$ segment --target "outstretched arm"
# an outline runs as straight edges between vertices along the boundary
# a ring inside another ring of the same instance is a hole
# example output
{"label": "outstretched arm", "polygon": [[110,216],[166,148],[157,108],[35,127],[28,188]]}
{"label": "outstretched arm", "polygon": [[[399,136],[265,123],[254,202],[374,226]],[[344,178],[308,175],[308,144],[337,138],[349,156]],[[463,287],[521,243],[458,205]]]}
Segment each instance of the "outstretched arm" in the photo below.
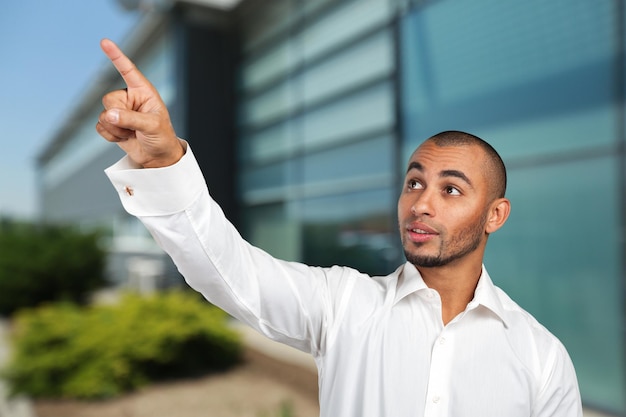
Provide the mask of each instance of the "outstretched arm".
{"label": "outstretched arm", "polygon": [[157,168],[171,165],[179,161],[185,151],[182,143],[177,137],[170,120],[169,113],[162,99],[154,87],[137,68],[131,60],[123,54],[117,45],[110,40],[104,38],[101,42],[101,48],[113,64],[127,85],[126,89],[114,91],[103,97],[104,110],[100,114],[96,128],[97,132],[108,141],[115,142],[125,151],[132,161],[146,168]]}
{"label": "outstretched arm", "polygon": [[[97,130],[106,140],[117,143],[128,155],[106,171],[127,211],[141,220],[161,247],[169,254],[189,285],[212,302],[271,338],[312,353],[319,352],[326,340],[325,333],[332,323],[334,305],[332,292],[344,292],[343,288],[351,288],[342,277],[347,274],[347,269],[335,268],[328,270],[279,260],[244,241],[234,227],[227,221],[220,208],[211,198],[191,148],[178,139],[171,125],[167,109],[155,88],[113,42],[104,39],[100,45],[126,82],[127,88],[107,94],[103,99],[105,109],[99,116]],[[343,297],[339,296],[336,303],[346,304]],[[160,169],[135,169],[137,164],[146,168],[164,168]]]}

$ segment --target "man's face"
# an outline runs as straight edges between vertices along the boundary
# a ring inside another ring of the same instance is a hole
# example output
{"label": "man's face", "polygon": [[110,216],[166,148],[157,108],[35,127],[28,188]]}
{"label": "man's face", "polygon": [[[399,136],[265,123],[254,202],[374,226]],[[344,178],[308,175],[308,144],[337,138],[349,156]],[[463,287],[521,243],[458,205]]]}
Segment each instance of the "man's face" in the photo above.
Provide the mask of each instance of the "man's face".
{"label": "man's face", "polygon": [[439,267],[470,256],[482,258],[487,237],[485,226],[487,221],[489,200],[489,190],[483,167],[486,162],[486,158],[482,149],[477,145],[440,147],[428,140],[418,148],[411,158],[398,204],[398,215],[401,239],[407,260],[418,267]]}

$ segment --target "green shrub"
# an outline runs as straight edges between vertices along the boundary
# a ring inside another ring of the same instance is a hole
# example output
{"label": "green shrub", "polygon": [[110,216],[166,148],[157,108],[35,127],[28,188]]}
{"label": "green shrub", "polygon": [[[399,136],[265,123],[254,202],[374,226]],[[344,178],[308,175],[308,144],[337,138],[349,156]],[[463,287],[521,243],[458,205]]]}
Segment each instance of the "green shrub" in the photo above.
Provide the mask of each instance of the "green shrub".
{"label": "green shrub", "polygon": [[267,413],[261,413],[259,417],[270,417],[274,416],[279,417],[295,417],[293,405],[290,401],[283,401],[280,406],[280,407],[276,413],[271,415]]}
{"label": "green shrub", "polygon": [[66,227],[23,224],[3,222],[0,231],[0,315],[10,315],[20,308],[37,306],[43,302],[65,300],[80,303],[84,302],[92,291],[105,283],[104,277],[105,253],[98,245],[99,237],[97,233],[82,233]]}
{"label": "green shrub", "polygon": [[173,291],[167,293],[146,297],[128,294],[118,304],[85,308],[67,303],[47,306],[18,313],[15,318],[14,349],[15,355],[6,372],[6,377],[15,392],[21,392],[34,397],[63,398],[98,398],[114,396],[137,388],[149,382],[178,377],[197,375],[211,371],[223,370],[235,364],[240,358],[241,347],[238,335],[228,327],[226,313],[202,300],[193,292]]}

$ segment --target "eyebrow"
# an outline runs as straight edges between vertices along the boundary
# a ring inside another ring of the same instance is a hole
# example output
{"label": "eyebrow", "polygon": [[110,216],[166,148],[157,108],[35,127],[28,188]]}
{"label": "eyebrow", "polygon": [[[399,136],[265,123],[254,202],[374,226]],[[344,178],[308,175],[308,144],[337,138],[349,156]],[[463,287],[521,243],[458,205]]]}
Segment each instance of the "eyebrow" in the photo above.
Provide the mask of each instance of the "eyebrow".
{"label": "eyebrow", "polygon": [[[439,177],[443,178],[446,177],[453,177],[458,178],[462,180],[471,186],[473,186],[471,181],[462,171],[456,170],[444,170],[439,173]],[[424,170],[423,166],[419,162],[413,161],[408,165],[407,173],[413,169],[423,172]]]}

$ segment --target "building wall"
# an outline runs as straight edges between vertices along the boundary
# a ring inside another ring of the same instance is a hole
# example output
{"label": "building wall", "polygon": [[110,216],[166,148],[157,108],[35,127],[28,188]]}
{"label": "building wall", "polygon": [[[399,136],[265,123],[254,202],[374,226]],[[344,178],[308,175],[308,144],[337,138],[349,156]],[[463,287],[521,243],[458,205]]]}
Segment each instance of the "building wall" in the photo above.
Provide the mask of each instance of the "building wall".
{"label": "building wall", "polygon": [[624,62],[624,7],[620,1],[602,0],[595,2],[561,0],[508,3],[496,0],[460,1],[310,1],[282,0],[269,4],[249,1],[241,11],[242,61],[239,84],[239,184],[244,236],[277,256],[319,265],[348,264],[370,273],[387,273],[401,262],[395,229],[395,206],[405,162],[418,143],[441,130],[459,129],[482,136],[499,150],[509,168],[509,191],[513,212],[507,225],[490,238],[485,263],[493,279],[564,342],[575,363],[585,404],[626,416],[624,285]]}
{"label": "building wall", "polygon": [[585,403],[626,414],[624,286],[624,125],[623,2],[608,0],[593,2],[558,0],[547,2],[535,0],[512,4],[489,0],[462,3],[448,0],[415,5],[402,21],[401,44],[402,51],[404,152],[406,157],[419,141],[441,130],[456,129],[469,131],[489,141],[500,152],[509,170],[509,195],[513,211],[505,227],[490,238],[485,262],[494,280],[564,342],[575,364]]}
{"label": "building wall", "polygon": [[46,222],[72,222],[91,223],[103,217],[109,217],[112,212],[119,211],[119,201],[117,194],[104,174],[103,170],[121,158],[122,154],[121,150],[115,146],[108,146],[104,151],[84,161],[85,165],[69,175],[61,181],[47,186],[41,191],[41,213]]}
{"label": "building wall", "polygon": [[238,191],[242,204],[243,232],[250,241],[283,258],[303,261],[312,265],[350,264],[376,274],[385,274],[397,265],[398,253],[395,221],[392,215],[396,200],[395,162],[397,146],[395,88],[394,10],[391,3],[385,0],[362,2],[353,1],[341,2],[317,1],[308,2],[278,1],[270,3],[250,2],[240,12],[242,51],[239,85],[239,176]]}
{"label": "building wall", "polygon": [[238,224],[237,214],[238,210],[235,195],[235,174],[235,92],[236,34],[232,24],[233,19],[223,15],[220,19],[201,19],[201,7],[180,8],[175,11],[172,35],[175,40],[176,81],[178,101],[176,107],[178,123],[176,127],[178,135],[189,141],[197,158],[213,197],[220,205],[226,215],[234,224]]}

